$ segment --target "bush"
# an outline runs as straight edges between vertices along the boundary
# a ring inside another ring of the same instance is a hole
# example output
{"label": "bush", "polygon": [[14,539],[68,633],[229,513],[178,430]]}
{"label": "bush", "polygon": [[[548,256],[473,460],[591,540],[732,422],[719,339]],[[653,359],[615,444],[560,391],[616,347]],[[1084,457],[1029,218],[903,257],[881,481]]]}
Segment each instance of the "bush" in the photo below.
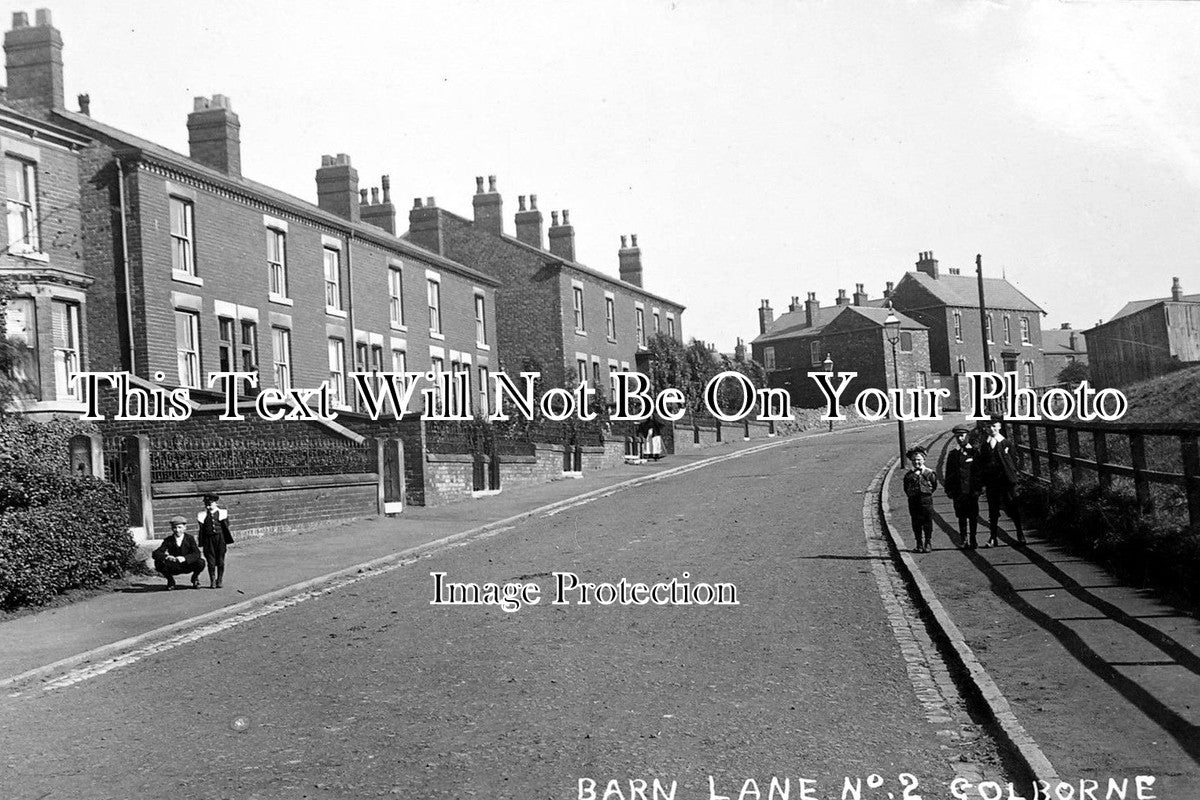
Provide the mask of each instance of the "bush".
{"label": "bush", "polygon": [[114,485],[92,477],[75,477],[68,474],[68,439],[82,429],[79,423],[65,420],[37,422],[16,416],[0,420],[0,446],[9,457],[0,473],[0,610],[47,603],[56,594],[71,588],[92,588],[139,567],[138,552],[128,530],[126,502]]}
{"label": "bush", "polygon": [[1194,577],[1200,569],[1200,531],[1190,530],[1186,502],[1170,491],[1154,491],[1149,509],[1141,509],[1133,490],[1118,485],[1106,490],[1095,484],[1076,485],[1064,480],[1051,485],[1031,480],[1022,491],[1022,499],[1031,512],[1045,522],[1044,531],[1064,540],[1078,551],[1138,586],[1152,586],[1164,592],[1170,599],[1191,607],[1200,606],[1200,590]]}

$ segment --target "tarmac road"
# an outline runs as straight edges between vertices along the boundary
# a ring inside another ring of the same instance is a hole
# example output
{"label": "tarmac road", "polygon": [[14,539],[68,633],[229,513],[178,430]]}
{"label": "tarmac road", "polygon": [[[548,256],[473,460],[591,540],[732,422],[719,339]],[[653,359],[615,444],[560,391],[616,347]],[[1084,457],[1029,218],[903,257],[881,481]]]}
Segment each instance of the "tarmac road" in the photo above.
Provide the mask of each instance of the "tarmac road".
{"label": "tarmac road", "polygon": [[[802,440],[598,498],[432,554],[384,574],[298,601],[293,607],[157,653],[118,669],[59,688],[0,699],[0,754],[5,798],[232,797],[581,798],[633,798],[643,779],[652,798],[655,779],[676,798],[738,797],[751,778],[765,799],[773,776],[800,798],[804,778],[813,798],[841,798],[846,780],[862,780],[862,798],[911,797],[948,798],[951,779],[973,769],[1004,781],[996,746],[973,725],[902,591],[895,593],[887,561],[864,533],[864,491],[895,446],[891,428],[874,428],[814,441]],[[577,591],[555,606],[555,573],[569,572],[586,582],[702,582],[735,586],[738,605],[580,605]],[[494,605],[432,605],[435,571],[454,583],[535,583],[541,602],[508,613]]]}

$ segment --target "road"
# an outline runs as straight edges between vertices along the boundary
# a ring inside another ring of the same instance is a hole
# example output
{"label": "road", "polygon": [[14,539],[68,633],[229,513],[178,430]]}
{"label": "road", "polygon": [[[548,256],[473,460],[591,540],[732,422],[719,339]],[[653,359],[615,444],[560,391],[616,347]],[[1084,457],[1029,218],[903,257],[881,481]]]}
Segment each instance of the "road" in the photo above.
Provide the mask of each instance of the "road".
{"label": "road", "polygon": [[[877,428],[797,441],[592,500],[432,554],[376,577],[371,577],[77,682],[0,699],[0,754],[5,798],[134,797],[327,798],[389,796],[416,798],[567,798],[636,797],[640,779],[683,798],[733,797],[757,787],[766,799],[772,776],[800,797],[803,778],[814,798],[837,798],[862,779],[862,798],[899,798],[913,781],[924,798],[950,797],[949,782],[964,771],[1005,780],[1001,756],[965,710],[879,545],[864,530],[864,491],[895,447],[892,428]],[[567,572],[586,582],[703,582],[736,586],[737,605],[578,604],[553,604],[556,573]],[[508,613],[495,605],[435,605],[433,572],[458,583],[536,584],[541,601]]]}

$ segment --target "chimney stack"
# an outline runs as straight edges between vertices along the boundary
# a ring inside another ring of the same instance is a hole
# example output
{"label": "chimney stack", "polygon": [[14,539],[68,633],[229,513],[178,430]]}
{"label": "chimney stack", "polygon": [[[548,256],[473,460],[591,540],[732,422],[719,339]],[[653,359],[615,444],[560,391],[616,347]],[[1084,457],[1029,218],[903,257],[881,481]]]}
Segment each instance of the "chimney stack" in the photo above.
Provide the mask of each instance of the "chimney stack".
{"label": "chimney stack", "polygon": [[803,306],[800,304],[798,296],[792,296],[791,301],[788,307],[788,313],[795,312],[802,310]]}
{"label": "chimney stack", "polygon": [[321,166],[316,173],[318,204],[320,208],[355,223],[360,222],[360,203],[357,171],[352,167],[350,157],[342,152],[336,156],[323,155]]}
{"label": "chimney stack", "polygon": [[819,317],[819,311],[820,305],[815,292],[808,292],[807,299],[805,304],[806,316],[806,324],[810,327],[816,324]]}
{"label": "chimney stack", "polygon": [[1174,277],[1171,292],[1172,300],[1178,302],[1182,300],[1183,296],[1183,292],[1179,277]]}
{"label": "chimney stack", "polygon": [[643,287],[643,272],[640,249],[638,243],[636,234],[631,234],[631,245],[626,247],[625,237],[621,236],[621,248],[618,253],[619,263],[619,275],[621,280],[632,285]]}
{"label": "chimney stack", "polygon": [[234,177],[241,177],[240,146],[240,121],[233,111],[228,97],[215,93],[212,98],[194,97],[194,110],[188,115],[187,122],[190,158],[196,162]]}
{"label": "chimney stack", "polygon": [[1065,323],[1061,323],[1061,330],[1070,330],[1071,326],[1069,322],[1063,322]]}
{"label": "chimney stack", "polygon": [[836,306],[843,306],[850,305],[851,301],[849,297],[847,297],[844,289],[838,289],[838,295],[836,301]]}
{"label": "chimney stack", "polygon": [[767,299],[763,299],[759,310],[760,334],[766,334],[774,322],[773,311]]}
{"label": "chimney stack", "polygon": [[12,29],[5,34],[4,45],[6,56],[7,88],[6,101],[19,103],[24,101],[43,110],[64,109],[64,89],[61,33],[52,25],[50,10],[36,9],[36,26],[30,28],[26,12],[13,13]]}
{"label": "chimney stack", "polygon": [[888,281],[885,286],[885,289],[883,293],[883,298],[886,300],[890,300],[894,292],[894,282]]}
{"label": "chimney stack", "polygon": [[1076,350],[1077,344],[1077,335],[1075,331],[1071,331],[1069,338],[1069,349]]}
{"label": "chimney stack", "polygon": [[853,304],[856,306],[866,306],[868,302],[868,296],[864,289],[864,284],[858,282],[853,297]]}
{"label": "chimney stack", "polygon": [[939,278],[938,261],[934,258],[933,251],[924,251],[919,254],[919,259],[916,264],[917,271],[924,273],[935,279]]}
{"label": "chimney stack", "polygon": [[543,240],[543,216],[537,207],[537,194],[532,194],[528,196],[529,206],[527,210],[525,196],[518,196],[519,207],[515,217],[516,236],[521,242],[539,249],[544,249]]}
{"label": "chimney stack", "polygon": [[738,336],[734,350],[734,358],[735,362],[742,363],[746,361],[746,348],[742,338]]}
{"label": "chimney stack", "polygon": [[360,218],[362,222],[376,226],[393,235],[396,233],[395,216],[395,209],[390,198],[390,175],[381,175],[382,201],[380,200],[378,188],[372,187],[370,191],[371,198],[369,204],[365,200],[365,196],[360,204]]}
{"label": "chimney stack", "polygon": [[503,231],[502,199],[496,188],[496,176],[491,174],[488,178],[488,187],[485,191],[482,177],[476,177],[477,189],[473,198],[474,218],[476,225],[497,236],[502,235]]}
{"label": "chimney stack", "polygon": [[409,240],[418,246],[440,255],[443,254],[443,240],[440,213],[434,197],[429,197],[425,203],[419,197],[414,199],[414,204],[409,216]]}
{"label": "chimney stack", "polygon": [[575,247],[573,226],[569,223],[569,210],[562,210],[562,223],[559,224],[557,212],[552,212],[552,224],[548,232],[550,253],[566,261],[575,261]]}

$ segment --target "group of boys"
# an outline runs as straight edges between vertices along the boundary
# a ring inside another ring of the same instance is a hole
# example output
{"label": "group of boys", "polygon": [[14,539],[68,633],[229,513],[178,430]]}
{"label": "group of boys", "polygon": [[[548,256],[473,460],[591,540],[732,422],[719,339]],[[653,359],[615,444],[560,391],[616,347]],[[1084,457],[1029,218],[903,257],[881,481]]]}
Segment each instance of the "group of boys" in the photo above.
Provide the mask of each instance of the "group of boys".
{"label": "group of boys", "polygon": [[[1002,418],[995,414],[989,421],[985,434],[977,445],[971,440],[971,430],[965,426],[955,426],[952,431],[958,446],[947,455],[945,474],[945,492],[952,499],[963,549],[976,549],[980,494],[987,496],[990,536],[984,547],[1000,546],[998,518],[1002,509],[1013,522],[1018,542],[1024,545],[1025,539],[1016,498],[1018,472],[1012,443],[1002,435]],[[904,474],[903,486],[907,497],[916,544],[915,552],[930,553],[933,522],[932,494],[939,486],[936,472],[925,465],[928,450],[918,445],[905,452],[912,468]]]}
{"label": "group of boys", "polygon": [[175,576],[191,573],[191,587],[198,590],[200,584],[200,576],[207,566],[210,589],[222,589],[225,567],[226,547],[234,541],[228,523],[228,511],[219,506],[219,497],[215,494],[206,494],[203,498],[206,509],[198,513],[199,540],[186,532],[187,519],[179,514],[170,519],[172,535],[165,538],[152,555],[156,570],[166,578],[168,590],[176,588]]}

